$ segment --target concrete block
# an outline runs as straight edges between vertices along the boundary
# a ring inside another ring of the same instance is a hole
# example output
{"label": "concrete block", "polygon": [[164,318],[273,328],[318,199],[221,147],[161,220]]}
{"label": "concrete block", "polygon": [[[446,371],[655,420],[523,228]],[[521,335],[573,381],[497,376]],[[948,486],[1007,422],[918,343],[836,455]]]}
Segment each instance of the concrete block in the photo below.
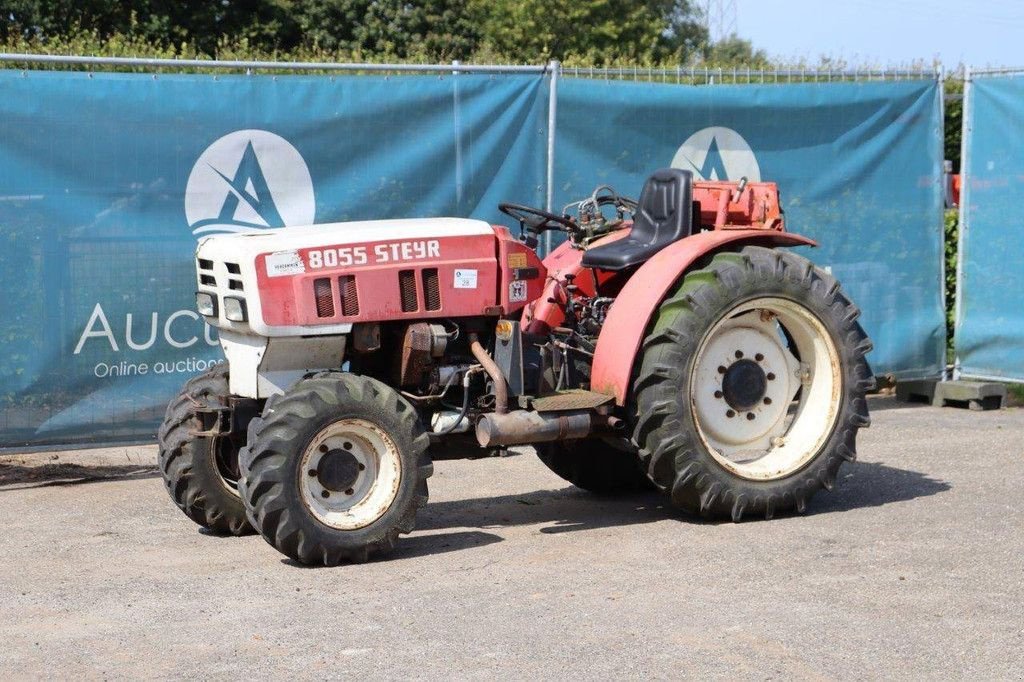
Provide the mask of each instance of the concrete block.
{"label": "concrete block", "polygon": [[902,402],[921,402],[932,403],[934,399],[937,384],[939,383],[937,379],[919,379],[915,380],[901,380],[896,383],[896,399]]}
{"label": "concrete block", "polygon": [[1005,408],[1007,391],[1004,384],[992,382],[957,380],[959,381],[941,381],[936,384],[932,404],[936,406],[945,406],[966,407],[972,410],[987,410]]}

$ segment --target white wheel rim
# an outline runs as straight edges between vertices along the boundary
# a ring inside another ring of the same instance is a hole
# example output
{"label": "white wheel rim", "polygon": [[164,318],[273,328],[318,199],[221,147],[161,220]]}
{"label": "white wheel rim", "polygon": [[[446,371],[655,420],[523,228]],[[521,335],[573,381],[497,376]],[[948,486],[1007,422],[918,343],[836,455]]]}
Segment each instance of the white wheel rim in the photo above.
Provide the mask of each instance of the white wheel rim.
{"label": "white wheel rim", "polygon": [[[701,440],[719,464],[740,477],[753,480],[769,480],[785,477],[801,469],[818,453],[833,430],[841,400],[842,376],[837,347],[822,322],[803,305],[787,299],[767,297],[744,302],[723,316],[706,334],[697,352],[691,386],[690,404]],[[792,353],[780,326],[789,332],[801,360]]]}
{"label": "white wheel rim", "polygon": [[218,474],[218,478],[225,490],[235,497],[241,498],[238,488],[238,481],[233,472],[226,471],[227,465],[221,459],[222,453],[218,450],[222,446],[224,442],[231,442],[225,436],[209,438],[210,457],[212,457],[214,466]]}
{"label": "white wheel rim", "polygon": [[401,461],[398,448],[388,434],[371,422],[360,419],[342,419],[327,426],[316,435],[304,451],[299,474],[299,485],[303,502],[319,521],[333,528],[341,530],[354,530],[365,527],[379,519],[390,507],[396,498],[401,480]]}

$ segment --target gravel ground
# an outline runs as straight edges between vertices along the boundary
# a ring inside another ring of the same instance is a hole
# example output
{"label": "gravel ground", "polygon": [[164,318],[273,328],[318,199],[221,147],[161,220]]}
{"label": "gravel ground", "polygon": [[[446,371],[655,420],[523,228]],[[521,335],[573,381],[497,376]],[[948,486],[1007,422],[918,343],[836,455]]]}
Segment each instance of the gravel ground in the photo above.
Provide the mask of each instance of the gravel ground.
{"label": "gravel ground", "polygon": [[1024,409],[985,413],[902,405],[887,397],[872,400],[874,426],[861,434],[859,461],[842,469],[836,491],[816,496],[805,515],[736,524],[701,523],[671,510],[654,494],[606,500],[564,485],[528,451],[502,459],[437,463],[429,503],[415,530],[388,559],[327,570],[293,566],[257,536],[224,538],[203,534],[171,504],[154,467],[155,447],[9,456],[0,459],[0,515],[6,526],[0,544],[0,671],[7,677],[169,678],[322,677],[417,678],[800,678],[1021,679],[1024,675],[1024,521],[1020,492],[1024,474]]}

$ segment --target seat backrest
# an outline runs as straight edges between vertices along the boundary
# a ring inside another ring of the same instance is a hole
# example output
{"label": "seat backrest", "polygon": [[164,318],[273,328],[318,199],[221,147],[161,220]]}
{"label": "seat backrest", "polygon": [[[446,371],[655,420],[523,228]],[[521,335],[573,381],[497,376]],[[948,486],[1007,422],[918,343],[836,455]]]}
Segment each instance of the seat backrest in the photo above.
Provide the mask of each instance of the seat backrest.
{"label": "seat backrest", "polygon": [[645,182],[634,217],[634,223],[630,238],[646,244],[668,244],[689,235],[691,231],[693,214],[692,201],[692,173],[686,170],[671,168],[655,171]]}

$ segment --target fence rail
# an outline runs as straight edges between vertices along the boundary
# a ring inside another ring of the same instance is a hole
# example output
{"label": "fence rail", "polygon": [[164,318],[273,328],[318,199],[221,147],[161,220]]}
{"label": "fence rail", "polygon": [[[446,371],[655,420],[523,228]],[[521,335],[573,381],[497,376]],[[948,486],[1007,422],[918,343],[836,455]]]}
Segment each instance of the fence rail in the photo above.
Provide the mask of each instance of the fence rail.
{"label": "fence rail", "polygon": [[0,64],[32,64],[114,68],[199,69],[246,71],[304,71],[423,73],[529,73],[544,74],[556,71],[564,77],[672,82],[696,84],[739,83],[761,84],[772,83],[934,79],[943,76],[942,71],[931,68],[905,69],[870,69],[788,68],[772,69],[689,67],[660,68],[632,67],[596,67],[564,66],[555,61],[540,65],[465,64],[457,61],[446,64],[302,62],[114,57],[17,53],[0,53]]}
{"label": "fence rail", "polygon": [[811,82],[832,82],[935,79],[943,77],[942,71],[933,69],[785,69],[718,68],[700,67],[654,68],[632,67],[622,68],[570,67],[563,66],[560,72],[566,77],[600,79],[634,80],[638,81],[697,84],[757,84]]}
{"label": "fence rail", "polygon": [[1024,74],[1024,66],[1020,67],[1000,67],[978,68],[970,68],[969,73],[970,77],[981,75],[1005,75]]}
{"label": "fence rail", "polygon": [[486,65],[464,64],[457,61],[447,64],[407,64],[271,61],[221,60],[85,56],[74,56],[16,53],[2,53],[0,57],[0,63],[50,64],[113,67],[140,67],[161,68],[263,71],[269,70],[300,71],[394,72],[461,73],[531,73],[542,74],[548,72],[557,62],[541,65]]}

